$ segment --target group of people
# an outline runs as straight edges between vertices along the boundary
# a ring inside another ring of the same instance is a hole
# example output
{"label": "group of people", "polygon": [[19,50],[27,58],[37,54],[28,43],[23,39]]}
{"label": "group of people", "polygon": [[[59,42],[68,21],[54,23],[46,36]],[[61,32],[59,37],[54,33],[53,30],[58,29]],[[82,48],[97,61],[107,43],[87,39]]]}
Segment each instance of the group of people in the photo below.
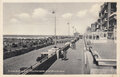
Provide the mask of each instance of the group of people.
{"label": "group of people", "polygon": [[70,48],[70,44],[66,45],[62,48],[61,49],[59,53],[61,59],[64,60],[68,60],[67,57],[67,50]]}

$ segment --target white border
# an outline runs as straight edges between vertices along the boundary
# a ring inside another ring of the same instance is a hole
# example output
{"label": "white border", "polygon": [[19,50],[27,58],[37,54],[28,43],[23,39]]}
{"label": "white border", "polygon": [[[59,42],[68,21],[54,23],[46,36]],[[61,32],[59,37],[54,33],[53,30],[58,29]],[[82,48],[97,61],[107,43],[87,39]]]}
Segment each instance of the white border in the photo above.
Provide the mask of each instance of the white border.
{"label": "white border", "polygon": [[[69,77],[120,77],[120,57],[119,53],[120,55],[119,49],[120,51],[120,47],[119,43],[120,44],[119,38],[120,34],[119,36],[120,30],[119,31],[120,27],[120,21],[119,23],[120,19],[120,0],[68,0],[70,1],[66,0],[0,0],[0,76],[3,77],[17,77],[15,76],[20,77],[33,77],[31,76],[36,77],[44,77],[42,76],[46,77],[50,76],[48,77],[54,77],[52,76],[57,77],[62,77],[60,76],[64,77],[62,76]],[[38,2],[42,3],[43,1],[43,3],[46,2],[70,2],[68,3],[72,2],[70,3],[75,2],[117,2],[117,74],[111,75],[113,74],[103,74],[105,75],[101,74],[95,74],[97,75],[93,74],[88,75],[84,74],[80,75],[82,74],[73,75],[75,74],[67,75],[3,75],[3,43],[2,39],[3,25],[3,3],[7,3],[5,2],[10,3],[16,3],[20,2],[19,3]]]}

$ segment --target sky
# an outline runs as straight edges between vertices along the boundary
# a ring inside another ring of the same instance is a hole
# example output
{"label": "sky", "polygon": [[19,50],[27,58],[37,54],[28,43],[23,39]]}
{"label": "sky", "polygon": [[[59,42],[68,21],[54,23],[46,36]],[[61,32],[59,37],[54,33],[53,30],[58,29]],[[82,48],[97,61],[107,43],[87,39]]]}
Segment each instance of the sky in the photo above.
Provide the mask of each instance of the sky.
{"label": "sky", "polygon": [[[83,2],[79,3],[78,2],[76,3],[4,3],[3,8],[3,34],[12,35],[54,35],[55,23],[55,16],[56,18],[56,34],[59,35],[67,35],[69,34],[68,31],[70,25],[70,35],[72,35],[74,31],[75,33],[75,29],[76,27],[76,31],[82,34],[86,31],[86,28],[96,21],[97,21],[99,12],[100,11],[100,7],[103,3],[94,2],[84,3]],[[52,13],[53,9],[55,12],[55,14]],[[68,27],[68,22],[70,23]]]}

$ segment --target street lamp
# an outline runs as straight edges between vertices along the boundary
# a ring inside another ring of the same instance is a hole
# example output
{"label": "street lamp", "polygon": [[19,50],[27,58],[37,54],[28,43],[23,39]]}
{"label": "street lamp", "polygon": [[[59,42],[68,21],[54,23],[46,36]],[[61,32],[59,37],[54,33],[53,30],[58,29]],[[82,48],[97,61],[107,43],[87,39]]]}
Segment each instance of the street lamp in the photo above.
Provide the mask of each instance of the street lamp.
{"label": "street lamp", "polygon": [[74,26],[72,26],[73,32],[73,36],[74,34]]}
{"label": "street lamp", "polygon": [[54,14],[54,21],[55,23],[54,28],[54,32],[55,34],[54,33],[55,39],[55,47],[57,43],[56,42],[56,16],[55,11],[52,11],[52,14]]}
{"label": "street lamp", "polygon": [[68,27],[68,37],[70,34],[70,23],[69,22],[67,23]]}

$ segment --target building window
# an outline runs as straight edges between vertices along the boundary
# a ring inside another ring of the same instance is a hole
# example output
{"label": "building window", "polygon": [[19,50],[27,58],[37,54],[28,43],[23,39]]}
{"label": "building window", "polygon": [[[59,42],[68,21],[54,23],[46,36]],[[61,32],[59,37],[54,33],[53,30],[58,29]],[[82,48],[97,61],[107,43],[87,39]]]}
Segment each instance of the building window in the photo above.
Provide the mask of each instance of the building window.
{"label": "building window", "polygon": [[86,39],[88,39],[88,35],[86,35]]}
{"label": "building window", "polygon": [[98,34],[96,37],[97,41],[99,38]]}
{"label": "building window", "polygon": [[104,34],[104,37],[106,37],[106,34]]}
{"label": "building window", "polygon": [[92,39],[92,36],[90,34],[89,39]]}
{"label": "building window", "polygon": [[95,35],[94,34],[93,39],[95,39]]}

